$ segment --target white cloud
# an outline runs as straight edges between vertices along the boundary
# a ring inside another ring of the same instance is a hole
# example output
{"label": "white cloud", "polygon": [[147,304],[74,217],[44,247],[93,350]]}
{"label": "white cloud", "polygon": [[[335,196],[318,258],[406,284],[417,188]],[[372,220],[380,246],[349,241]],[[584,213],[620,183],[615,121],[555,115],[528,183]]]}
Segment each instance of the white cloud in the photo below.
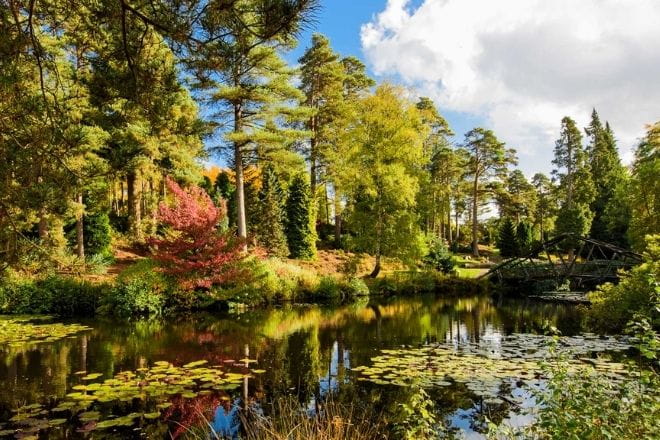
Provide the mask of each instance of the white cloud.
{"label": "white cloud", "polygon": [[637,138],[643,135],[645,124],[660,120],[660,0],[423,0],[417,9],[412,7],[409,0],[389,0],[386,7],[361,29],[362,46],[371,68],[377,75],[398,77],[403,82],[434,98],[441,109],[475,114],[484,118],[488,126],[510,145],[518,149],[522,166],[526,171],[547,170],[562,116],[569,115],[585,126],[593,107],[613,126],[623,158],[629,159]]}

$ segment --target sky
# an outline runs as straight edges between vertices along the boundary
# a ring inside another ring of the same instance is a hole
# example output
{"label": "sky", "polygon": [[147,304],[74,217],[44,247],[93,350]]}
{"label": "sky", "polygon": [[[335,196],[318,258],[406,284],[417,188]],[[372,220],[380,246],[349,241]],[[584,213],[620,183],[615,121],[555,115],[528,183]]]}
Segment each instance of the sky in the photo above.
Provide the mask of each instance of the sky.
{"label": "sky", "polygon": [[431,97],[456,133],[455,141],[460,142],[466,132],[477,125],[492,129],[499,138],[518,151],[520,168],[530,177],[534,172],[550,172],[554,142],[558,137],[561,117],[572,116],[582,128],[588,124],[592,108],[596,108],[602,120],[609,121],[617,137],[620,152],[626,164],[632,160],[632,153],[647,124],[660,120],[660,0],[322,0],[322,7],[313,26],[301,35],[299,46],[285,57],[293,64],[309,45],[312,33],[320,32],[329,38],[334,49],[342,55],[355,55],[364,61],[370,74],[378,81],[388,81],[411,88],[418,95]]}

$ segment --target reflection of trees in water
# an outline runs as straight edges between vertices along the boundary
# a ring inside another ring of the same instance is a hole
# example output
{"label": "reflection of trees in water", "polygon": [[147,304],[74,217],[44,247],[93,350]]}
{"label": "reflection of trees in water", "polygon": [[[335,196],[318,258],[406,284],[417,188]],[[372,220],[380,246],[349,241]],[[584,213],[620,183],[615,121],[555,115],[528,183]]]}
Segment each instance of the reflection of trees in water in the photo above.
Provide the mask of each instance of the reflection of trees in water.
{"label": "reflection of trees in water", "polygon": [[[178,365],[202,359],[214,364],[232,366],[223,361],[242,359],[245,345],[250,347],[250,357],[259,361],[256,367],[267,371],[249,380],[249,401],[263,401],[286,394],[295,394],[301,403],[321,402],[326,394],[350,404],[374,405],[385,411],[394,411],[396,403],[407,397],[404,389],[377,386],[363,382],[351,382],[350,365],[367,365],[377,349],[437,342],[464,340],[478,341],[513,332],[539,331],[547,321],[569,335],[579,329],[579,313],[573,308],[541,303],[505,301],[498,307],[487,297],[463,298],[424,297],[373,300],[369,305],[330,307],[313,306],[255,310],[236,315],[199,314],[178,319],[123,322],[98,320],[88,323],[94,330],[77,337],[31,347],[5,349],[0,355],[0,420],[5,419],[1,407],[10,404],[39,401],[48,395],[61,397],[66,393],[76,371],[101,372],[106,379],[121,370],[132,370],[149,365],[158,360],[166,360]],[[458,408],[469,409],[474,405],[469,395],[460,385],[431,391],[438,414],[447,418]]]}

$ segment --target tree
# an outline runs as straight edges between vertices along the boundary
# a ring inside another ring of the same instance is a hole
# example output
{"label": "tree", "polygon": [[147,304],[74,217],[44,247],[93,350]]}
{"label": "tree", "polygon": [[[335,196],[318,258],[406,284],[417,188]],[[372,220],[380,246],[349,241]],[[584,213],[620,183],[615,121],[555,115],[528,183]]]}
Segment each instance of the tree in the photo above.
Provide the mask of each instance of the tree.
{"label": "tree", "polygon": [[341,111],[335,115],[328,129],[329,141],[329,148],[325,148],[326,174],[333,187],[334,221],[334,244],[336,248],[341,248],[342,220],[342,203],[344,196],[344,188],[349,186],[354,178],[353,164],[350,159],[353,148],[351,137],[351,128],[356,120],[359,109],[359,99],[376,83],[366,75],[366,67],[358,58],[348,56],[340,60],[343,70],[343,86]]}
{"label": "tree", "polygon": [[257,240],[260,245],[264,247],[270,254],[285,257],[289,255],[289,251],[284,229],[285,217],[284,209],[285,195],[280,183],[271,166],[267,165],[264,169],[262,175],[262,184],[258,195],[259,213],[256,220]]}
{"label": "tree", "polygon": [[466,133],[464,142],[462,146],[467,156],[466,177],[470,178],[472,183],[471,195],[472,199],[472,249],[475,256],[479,256],[478,241],[478,210],[480,202],[493,193],[493,188],[489,185],[496,181],[501,181],[506,177],[507,165],[516,163],[515,150],[505,148],[505,144],[499,141],[492,131],[482,128],[475,128]]}
{"label": "tree", "polygon": [[231,148],[235,178],[236,220],[239,238],[247,238],[247,228],[244,171],[249,162],[270,159],[274,152],[290,146],[296,141],[304,139],[306,132],[291,128],[293,124],[308,118],[309,110],[295,105],[303,99],[302,93],[291,84],[295,72],[281,59],[279,52],[291,47],[293,42],[289,35],[298,28],[295,19],[288,27],[266,39],[259,38],[254,28],[266,32],[267,22],[260,21],[260,17],[248,11],[259,8],[260,2],[256,0],[239,0],[240,7],[235,17],[227,22],[227,16],[210,14],[204,25],[208,32],[223,26],[226,38],[207,45],[192,57],[189,64],[196,74],[196,88],[204,93],[217,110],[214,116],[219,127],[229,127],[224,130],[225,145]]}
{"label": "tree", "polygon": [[631,211],[631,222],[628,234],[635,249],[644,250],[646,246],[645,239],[646,235],[660,234],[660,179],[657,178],[660,174],[660,121],[656,123],[648,127],[646,135],[635,151],[635,158],[630,186],[626,191],[629,197],[629,204]]}
{"label": "tree", "polygon": [[496,243],[502,257],[511,257],[516,256],[518,252],[518,248],[516,244],[516,228],[510,217],[503,218],[499,229]]}
{"label": "tree", "polygon": [[590,167],[591,174],[595,188],[595,196],[590,206],[593,216],[590,231],[590,237],[622,245],[626,245],[625,234],[627,226],[625,217],[618,217],[616,222],[613,217],[607,218],[605,212],[614,208],[611,204],[616,203],[614,196],[617,186],[626,180],[626,172],[620,161],[613,132],[608,122],[604,128],[595,109],[592,113],[592,118],[590,124],[585,130],[589,140],[586,150]]}
{"label": "tree", "polygon": [[215,285],[233,280],[241,274],[239,264],[243,258],[242,248],[243,244],[228,231],[220,232],[217,226],[226,214],[225,206],[217,207],[203,189],[195,187],[185,190],[168,177],[166,184],[174,200],[172,206],[162,201],[158,209],[158,219],[170,229],[162,238],[152,237],[147,241],[154,249],[153,257],[161,266],[163,272],[176,278],[182,288],[209,288]]}
{"label": "tree", "polygon": [[433,101],[425,97],[421,97],[416,105],[424,124],[427,128],[428,135],[424,142],[424,152],[426,164],[420,183],[420,190],[418,200],[418,209],[423,227],[428,231],[451,240],[451,197],[452,187],[462,176],[462,158],[451,145],[448,138],[453,134],[447,122],[438,112]]}
{"label": "tree", "polygon": [[496,190],[496,199],[499,206],[500,216],[504,217],[508,216],[514,218],[518,224],[524,219],[531,217],[536,208],[537,200],[537,195],[534,186],[528,182],[522,171],[516,169],[510,172],[506,179],[505,184]]}
{"label": "tree", "polygon": [[[582,145],[582,137],[574,121],[568,117],[563,117],[560,136],[555,145],[553,164],[557,167],[553,171],[553,175],[559,178],[559,191],[561,203],[555,225],[555,234],[569,233],[579,236],[586,235],[590,229],[593,214],[590,210],[590,205],[593,201],[595,192],[587,156]],[[565,241],[569,256],[572,259],[576,242]]]}
{"label": "tree", "polygon": [[523,256],[531,250],[531,246],[533,241],[533,234],[532,227],[528,222],[522,221],[517,224],[515,237],[516,253],[517,256]]}
{"label": "tree", "polygon": [[291,258],[309,259],[313,259],[316,254],[315,216],[309,184],[304,175],[298,175],[293,180],[289,188],[289,192],[286,204],[286,235]]}
{"label": "tree", "polygon": [[306,122],[306,127],[310,133],[308,158],[310,163],[310,185],[312,196],[316,197],[316,188],[319,178],[319,167],[323,160],[323,150],[328,148],[330,124],[342,113],[342,107],[344,71],[338,55],[333,51],[327,38],[320,34],[313,34],[312,39],[312,44],[298,61],[300,63],[301,79],[300,87],[305,95],[305,105],[315,110]]}
{"label": "tree", "polygon": [[532,179],[532,184],[536,191],[536,198],[537,200],[536,209],[534,213],[534,224],[538,225],[540,240],[543,241],[546,239],[546,225],[557,209],[555,195],[556,189],[550,179],[544,173],[536,173]]}
{"label": "tree", "polygon": [[419,227],[418,216],[415,211],[420,169],[424,164],[423,144],[426,134],[418,111],[414,105],[403,97],[403,92],[387,83],[378,87],[373,95],[364,98],[360,101],[354,128],[350,131],[353,148],[350,158],[355,178],[350,185],[351,214],[349,220],[356,248],[374,254],[376,261],[371,276],[376,277],[381,270],[381,256],[395,256],[411,262],[423,255],[424,241]]}

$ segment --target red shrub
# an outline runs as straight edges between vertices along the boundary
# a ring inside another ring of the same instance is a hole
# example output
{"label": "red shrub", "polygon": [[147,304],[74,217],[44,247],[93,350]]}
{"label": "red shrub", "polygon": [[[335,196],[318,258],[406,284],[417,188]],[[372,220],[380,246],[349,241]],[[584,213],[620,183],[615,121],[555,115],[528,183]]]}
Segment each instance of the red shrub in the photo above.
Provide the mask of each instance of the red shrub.
{"label": "red shrub", "polygon": [[234,236],[230,231],[222,232],[218,230],[218,223],[226,217],[226,205],[218,208],[203,189],[196,187],[183,189],[175,182],[167,177],[166,183],[174,199],[172,206],[161,201],[156,218],[170,228],[163,238],[151,237],[148,243],[155,248],[153,259],[159,262],[164,273],[174,276],[183,288],[208,288],[214,285],[233,280],[240,274],[239,264],[243,257],[243,243]]}

